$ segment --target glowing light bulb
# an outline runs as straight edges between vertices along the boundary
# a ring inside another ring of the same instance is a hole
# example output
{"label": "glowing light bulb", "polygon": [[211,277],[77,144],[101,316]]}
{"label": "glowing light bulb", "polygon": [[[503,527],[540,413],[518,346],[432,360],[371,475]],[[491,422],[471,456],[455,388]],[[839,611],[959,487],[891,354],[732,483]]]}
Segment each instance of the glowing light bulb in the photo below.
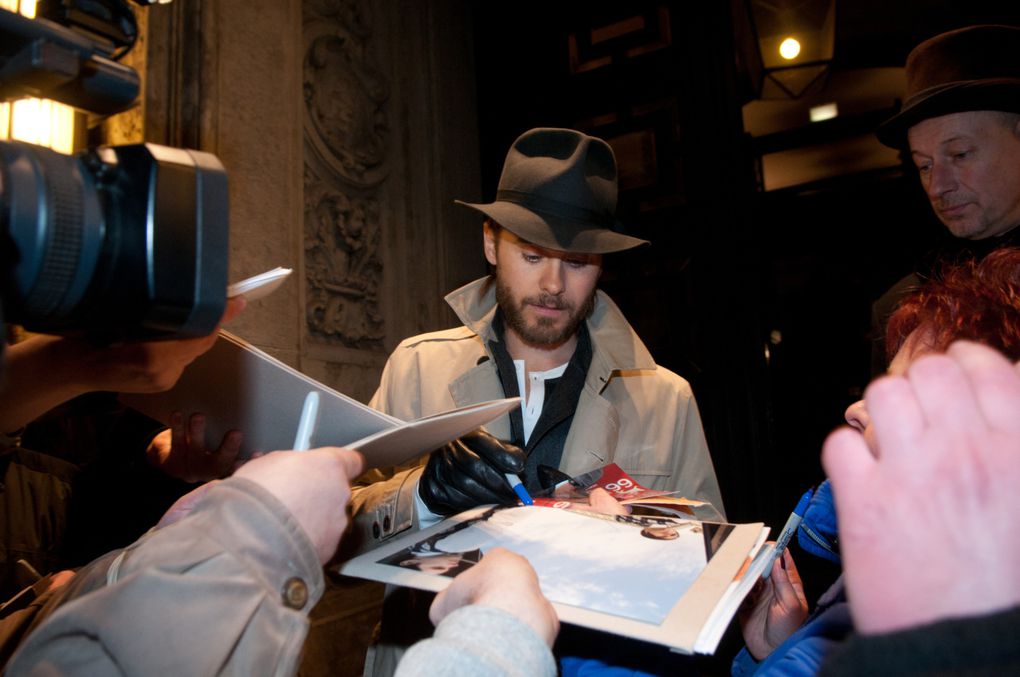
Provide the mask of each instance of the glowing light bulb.
{"label": "glowing light bulb", "polygon": [[[8,101],[0,103],[0,139],[15,139],[39,145],[46,146],[65,154],[71,153],[74,148],[75,126],[75,116],[74,109],[66,105],[54,101],[32,98],[22,98],[12,102]],[[37,0],[0,0],[0,8],[14,12],[18,12],[29,18],[36,18]]]}
{"label": "glowing light bulb", "polygon": [[800,43],[795,39],[791,37],[787,37],[780,45],[779,52],[784,59],[791,60],[795,58],[799,55],[801,48]]}
{"label": "glowing light bulb", "polygon": [[10,103],[4,103],[0,110],[0,139],[14,139],[48,147],[65,154],[73,153],[74,145],[74,109],[65,105],[54,101],[34,98],[23,98]]}

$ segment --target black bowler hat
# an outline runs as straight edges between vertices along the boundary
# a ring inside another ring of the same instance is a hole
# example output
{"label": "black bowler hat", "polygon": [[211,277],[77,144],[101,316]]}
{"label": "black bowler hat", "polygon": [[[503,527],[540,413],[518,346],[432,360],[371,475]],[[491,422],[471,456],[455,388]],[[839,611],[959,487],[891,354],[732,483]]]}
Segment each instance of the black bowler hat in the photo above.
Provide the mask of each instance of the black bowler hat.
{"label": "black bowler hat", "polygon": [[927,40],[913,49],[906,61],[907,88],[904,103],[900,112],[879,126],[877,136],[883,144],[896,148],[905,145],[907,129],[923,120],[953,113],[988,110],[1020,113],[1020,27],[1000,25],[978,25],[943,33]]}
{"label": "black bowler hat", "polygon": [[538,246],[560,251],[600,254],[625,250],[648,242],[623,234],[615,216],[617,200],[617,170],[613,151],[605,141],[574,130],[550,128],[537,128],[525,132],[512,144],[505,161],[494,202],[486,204],[457,203],[480,211],[520,238]]}

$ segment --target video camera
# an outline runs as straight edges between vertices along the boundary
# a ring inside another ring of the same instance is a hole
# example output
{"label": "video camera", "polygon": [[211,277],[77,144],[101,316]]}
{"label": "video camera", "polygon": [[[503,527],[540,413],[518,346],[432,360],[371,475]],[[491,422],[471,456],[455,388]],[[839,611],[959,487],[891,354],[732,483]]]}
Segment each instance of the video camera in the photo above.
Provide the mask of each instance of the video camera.
{"label": "video camera", "polygon": [[[82,335],[101,341],[172,338],[207,335],[217,326],[225,307],[229,232],[227,176],[219,160],[209,153],[148,144],[91,148],[72,157],[17,141],[0,143],[0,296],[5,319],[37,332]],[[39,18],[31,19],[0,9],[0,101],[30,96],[54,99],[105,116],[130,108],[139,92],[139,77],[133,69],[116,62],[134,43],[136,28],[132,9],[122,0],[40,0]]]}

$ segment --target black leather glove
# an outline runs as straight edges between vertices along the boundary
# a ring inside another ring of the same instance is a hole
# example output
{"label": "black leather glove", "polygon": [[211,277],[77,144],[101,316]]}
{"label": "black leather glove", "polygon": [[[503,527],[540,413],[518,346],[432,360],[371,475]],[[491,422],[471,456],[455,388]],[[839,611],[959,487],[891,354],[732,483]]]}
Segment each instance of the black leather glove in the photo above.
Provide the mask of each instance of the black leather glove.
{"label": "black leather glove", "polygon": [[451,515],[479,505],[492,503],[503,504],[515,502],[516,497],[504,474],[523,472],[526,460],[526,454],[517,446],[502,442],[485,431],[479,430],[463,436],[432,452],[419,481],[419,495],[431,512],[441,515]]}

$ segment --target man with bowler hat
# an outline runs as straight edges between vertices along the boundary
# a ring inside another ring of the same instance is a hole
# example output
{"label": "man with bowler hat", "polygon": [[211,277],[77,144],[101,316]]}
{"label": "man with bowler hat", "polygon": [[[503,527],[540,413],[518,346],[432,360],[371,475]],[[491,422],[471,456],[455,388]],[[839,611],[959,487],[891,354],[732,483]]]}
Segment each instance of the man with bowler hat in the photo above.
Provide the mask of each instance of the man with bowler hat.
{"label": "man with bowler hat", "polygon": [[[953,237],[927,256],[916,271],[893,286],[873,307],[873,326],[876,336],[884,336],[883,325],[902,296],[919,285],[941,259],[965,256],[982,257],[999,246],[1020,245],[1020,55],[1020,26],[976,25],[951,31],[930,38],[913,49],[906,60],[906,93],[901,111],[881,125],[876,135],[884,145],[908,151],[934,211]],[[872,367],[883,372],[886,362],[883,348],[876,343]]]}
{"label": "man with bowler hat", "polygon": [[[617,172],[614,155],[606,141],[569,129],[538,128],[523,133],[508,151],[494,202],[483,204],[458,203],[483,213],[484,253],[493,273],[450,293],[446,298],[464,326],[415,336],[401,342],[389,358],[371,406],[406,420],[496,398],[521,396],[520,408],[486,426],[488,432],[469,435],[427,455],[419,465],[389,477],[377,472],[351,497],[359,546],[372,546],[410,528],[421,528],[445,516],[480,504],[516,501],[505,474],[518,473],[529,491],[541,489],[544,479],[562,472],[570,477],[614,462],[641,484],[710,502],[722,512],[721,497],[694,397],[687,381],[657,364],[618,308],[597,286],[603,256],[648,243],[622,233],[616,220]],[[402,613],[398,624],[411,622]],[[377,663],[375,674],[387,672]]]}

